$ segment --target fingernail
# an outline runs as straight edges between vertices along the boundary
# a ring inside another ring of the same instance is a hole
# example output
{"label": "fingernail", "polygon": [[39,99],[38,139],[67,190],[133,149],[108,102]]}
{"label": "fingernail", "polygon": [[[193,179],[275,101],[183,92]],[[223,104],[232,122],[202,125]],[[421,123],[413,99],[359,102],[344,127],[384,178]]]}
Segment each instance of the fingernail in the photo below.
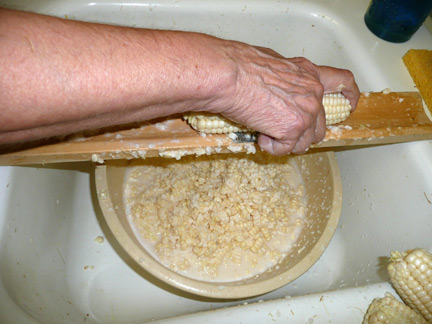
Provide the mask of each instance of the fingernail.
{"label": "fingernail", "polygon": [[260,146],[262,149],[262,150],[266,151],[271,154],[274,154],[273,140],[271,138],[267,137],[262,137],[260,142]]}

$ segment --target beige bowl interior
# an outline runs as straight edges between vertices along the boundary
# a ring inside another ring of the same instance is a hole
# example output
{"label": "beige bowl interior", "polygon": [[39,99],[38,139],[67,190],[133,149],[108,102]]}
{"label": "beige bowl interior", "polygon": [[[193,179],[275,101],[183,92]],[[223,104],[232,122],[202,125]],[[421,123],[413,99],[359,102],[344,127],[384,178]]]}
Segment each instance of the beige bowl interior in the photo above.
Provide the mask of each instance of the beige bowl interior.
{"label": "beige bowl interior", "polygon": [[283,259],[279,265],[258,276],[240,281],[226,283],[202,281],[189,278],[175,272],[162,265],[147,252],[135,236],[126,216],[123,200],[123,187],[127,166],[136,165],[136,162],[124,161],[112,161],[96,167],[96,184],[99,202],[105,218],[110,228],[121,245],[133,259],[143,268],[156,277],[177,288],[198,295],[215,298],[243,298],[263,294],[279,288],[296,279],[311,267],[322,254],[328,245],[336,229],[341,210],[342,190],[339,168],[333,152],[292,156],[291,159],[296,159],[304,178],[307,196],[306,222],[297,242],[297,246]]}

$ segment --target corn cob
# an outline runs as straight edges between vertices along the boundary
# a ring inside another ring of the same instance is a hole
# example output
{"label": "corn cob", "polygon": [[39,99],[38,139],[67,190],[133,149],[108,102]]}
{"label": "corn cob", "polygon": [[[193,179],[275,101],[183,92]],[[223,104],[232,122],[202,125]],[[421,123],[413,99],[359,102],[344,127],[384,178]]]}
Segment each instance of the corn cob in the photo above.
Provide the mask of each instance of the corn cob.
{"label": "corn cob", "polygon": [[340,93],[336,93],[334,94],[327,94],[323,96],[323,104],[325,112],[326,120],[326,125],[331,125],[339,123],[345,120],[350,114],[351,110],[351,106],[349,100]]}
{"label": "corn cob", "polygon": [[202,133],[221,134],[236,132],[246,132],[251,130],[239,124],[235,123],[220,115],[216,114],[206,113],[202,112],[196,113],[192,112],[184,113],[184,118],[190,125],[194,129]]}
{"label": "corn cob", "polygon": [[391,262],[387,267],[390,278],[397,292],[408,306],[422,314],[425,319],[432,324],[432,254],[423,249],[415,249],[402,253],[396,251],[391,253]]}
{"label": "corn cob", "polygon": [[[191,127],[200,132],[205,133],[219,134],[237,132],[247,132],[252,130],[248,128],[233,122],[217,114],[188,112],[184,114],[184,118],[191,126]],[[349,116],[351,109],[350,101],[340,93],[336,93],[334,94],[327,94],[323,96],[323,105],[325,110],[326,120],[326,125],[331,125],[339,123],[345,120]]]}
{"label": "corn cob", "polygon": [[366,314],[364,318],[363,324],[427,324],[426,320],[419,314],[404,304],[400,302],[390,293],[386,293],[384,298],[375,298],[369,307]]}

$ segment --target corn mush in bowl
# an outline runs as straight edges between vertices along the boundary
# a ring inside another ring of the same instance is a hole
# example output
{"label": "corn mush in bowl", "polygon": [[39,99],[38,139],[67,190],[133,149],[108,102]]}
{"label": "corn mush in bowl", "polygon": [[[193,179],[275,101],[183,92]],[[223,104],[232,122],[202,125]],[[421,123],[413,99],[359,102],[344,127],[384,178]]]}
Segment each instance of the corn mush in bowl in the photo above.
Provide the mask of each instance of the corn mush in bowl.
{"label": "corn mush in bowl", "polygon": [[179,289],[195,294],[215,298],[243,298],[263,294],[276,289],[294,280],[312,266],[325,250],[336,228],[340,214],[342,197],[341,182],[337,162],[333,153],[316,153],[297,156],[274,157],[262,152],[251,155],[243,154],[224,154],[196,157],[184,157],[179,161],[161,158],[132,161],[113,161],[96,168],[96,182],[99,201],[106,220],[115,237],[137,264],[156,277]]}

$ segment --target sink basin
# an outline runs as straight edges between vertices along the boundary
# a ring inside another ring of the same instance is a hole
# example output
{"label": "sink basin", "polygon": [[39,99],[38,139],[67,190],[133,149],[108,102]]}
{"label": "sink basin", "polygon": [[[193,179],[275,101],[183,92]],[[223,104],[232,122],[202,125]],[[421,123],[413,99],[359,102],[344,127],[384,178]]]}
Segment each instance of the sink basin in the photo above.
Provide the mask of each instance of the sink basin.
{"label": "sink basin", "polygon": [[[90,163],[75,163],[21,167],[0,167],[0,322],[5,324],[68,323],[141,323],[169,318],[165,322],[209,323],[218,321],[228,323],[232,313],[232,322],[264,323],[265,319],[254,314],[275,310],[267,318],[268,322],[292,320],[296,322],[319,323],[340,322],[361,323],[362,313],[373,298],[391,289],[385,270],[385,259],[391,251],[420,247],[431,249],[432,215],[432,141],[410,143],[336,151],[343,183],[344,197],[339,226],[327,250],[311,269],[295,281],[271,293],[251,299],[237,300],[214,300],[182,293],[163,284],[136,266],[114,239],[103,219],[97,201],[94,180],[94,166]],[[412,80],[403,65],[401,58],[410,47],[432,49],[432,34],[423,26],[408,43],[390,44],[377,38],[369,32],[363,22],[363,15],[370,0],[224,0],[172,0],[115,2],[103,1],[62,1],[0,0],[0,5],[73,19],[143,27],[197,31],[271,48],[286,56],[305,56],[318,64],[325,64],[352,70],[362,91],[379,91],[387,87],[397,91],[415,91]],[[323,305],[320,295],[325,297],[327,313],[314,311]],[[332,312],[332,308],[343,302],[339,312]],[[350,304],[345,303],[348,298],[353,298]],[[352,317],[354,307],[358,315]],[[221,308],[217,311],[196,313]]]}

